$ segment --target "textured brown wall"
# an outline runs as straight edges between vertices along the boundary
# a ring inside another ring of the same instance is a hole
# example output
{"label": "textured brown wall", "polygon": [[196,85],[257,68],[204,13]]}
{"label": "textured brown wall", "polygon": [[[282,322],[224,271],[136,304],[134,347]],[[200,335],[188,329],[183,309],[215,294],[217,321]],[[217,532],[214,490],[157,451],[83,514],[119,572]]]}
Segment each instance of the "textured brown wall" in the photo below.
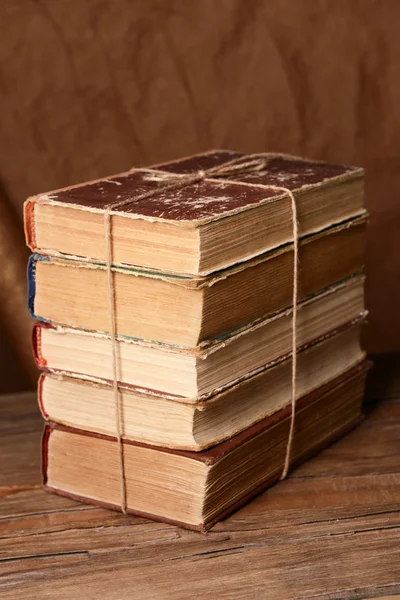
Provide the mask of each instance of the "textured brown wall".
{"label": "textured brown wall", "polygon": [[366,338],[367,349],[377,352],[400,349],[400,323],[398,313],[400,302],[400,2],[394,0],[152,0],[2,0],[0,7],[2,34],[0,41],[0,177],[7,194],[19,212],[27,195],[126,169],[136,164],[147,164],[213,147],[224,147],[248,151],[280,151],[364,166],[367,171],[367,203],[371,213],[368,244],[368,305],[371,312]]}

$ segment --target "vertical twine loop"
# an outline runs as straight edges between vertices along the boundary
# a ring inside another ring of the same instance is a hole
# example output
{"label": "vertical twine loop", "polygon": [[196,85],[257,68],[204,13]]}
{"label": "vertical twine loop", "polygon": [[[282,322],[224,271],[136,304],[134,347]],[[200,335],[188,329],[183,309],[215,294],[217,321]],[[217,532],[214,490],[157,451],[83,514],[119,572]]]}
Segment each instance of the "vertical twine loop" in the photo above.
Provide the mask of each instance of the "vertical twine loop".
{"label": "vertical twine loop", "polygon": [[[162,191],[180,189],[189,185],[200,182],[209,177],[228,177],[245,172],[259,171],[265,168],[267,161],[277,156],[289,157],[286,155],[262,154],[255,154],[230,161],[217,167],[179,176],[165,172],[165,181],[155,188],[136,197],[127,199],[107,205],[104,214],[104,224],[106,259],[107,289],[109,312],[112,364],[113,386],[119,469],[120,491],[120,506],[123,513],[127,513],[127,492],[123,435],[124,428],[121,398],[119,387],[119,358],[117,350],[117,333],[114,278],[112,269],[113,257],[111,214],[112,210],[156,195]],[[283,192],[289,196],[291,204],[291,209],[293,236],[293,276],[292,313],[292,378],[291,411],[290,425],[283,470],[280,479],[285,479],[289,471],[295,424],[297,364],[297,315],[298,293],[298,230],[296,202],[292,191],[285,187],[266,185],[263,188]]]}
{"label": "vertical twine loop", "polygon": [[296,202],[293,193],[289,190],[287,190],[290,196],[292,213],[293,241],[293,284],[292,307],[292,375],[291,415],[289,433],[283,471],[279,480],[285,479],[288,473],[290,466],[291,452],[294,433],[297,389],[296,390],[297,376],[297,316],[298,294],[298,232],[297,209]]}
{"label": "vertical twine loop", "polygon": [[290,466],[291,453],[295,427],[295,418],[297,390],[297,319],[298,297],[298,274],[299,252],[299,237],[296,200],[293,193],[289,188],[269,185],[264,187],[269,189],[286,193],[289,197],[291,205],[292,228],[293,244],[293,275],[292,298],[292,325],[291,332],[292,336],[291,353],[292,360],[291,379],[291,413],[288,439],[286,449],[284,465],[280,480],[286,479]]}
{"label": "vertical twine loop", "polygon": [[123,420],[121,400],[121,396],[118,383],[119,379],[119,362],[117,359],[117,342],[116,337],[117,333],[116,320],[114,279],[112,270],[113,256],[110,208],[105,208],[104,223],[105,231],[106,253],[107,287],[109,309],[112,361],[113,385],[115,418],[118,451],[121,509],[124,514],[126,514],[127,508],[127,495],[125,469],[125,460],[123,442],[122,438],[123,432]]}

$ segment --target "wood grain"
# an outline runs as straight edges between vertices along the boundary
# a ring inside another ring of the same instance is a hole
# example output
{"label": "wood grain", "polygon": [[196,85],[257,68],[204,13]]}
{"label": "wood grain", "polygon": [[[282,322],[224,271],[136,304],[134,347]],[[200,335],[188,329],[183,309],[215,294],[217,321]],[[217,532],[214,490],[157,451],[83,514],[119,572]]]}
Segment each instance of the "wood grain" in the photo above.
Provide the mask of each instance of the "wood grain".
{"label": "wood grain", "polygon": [[129,517],[48,494],[41,490],[39,477],[41,421],[33,394],[4,397],[0,400],[0,447],[3,460],[0,475],[1,512],[0,517],[0,593],[2,599],[48,599],[103,598],[107,600],[215,598],[221,599],[344,600],[368,598],[392,598],[400,594],[400,475],[399,452],[400,399],[393,399],[369,406],[366,419],[357,430],[292,473],[289,479],[271,489],[205,535],[142,519]]}

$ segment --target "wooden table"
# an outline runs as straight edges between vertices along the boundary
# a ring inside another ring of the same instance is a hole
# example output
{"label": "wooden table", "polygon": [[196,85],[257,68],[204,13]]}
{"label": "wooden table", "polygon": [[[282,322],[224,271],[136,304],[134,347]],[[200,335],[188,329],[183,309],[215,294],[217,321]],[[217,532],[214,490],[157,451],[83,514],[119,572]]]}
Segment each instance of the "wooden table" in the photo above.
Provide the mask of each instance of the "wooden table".
{"label": "wooden table", "polygon": [[129,517],[48,494],[40,489],[39,444],[42,426],[33,394],[0,397],[1,460],[0,479],[1,512],[0,527],[0,599],[85,599],[118,600],[141,599],[256,599],[291,600],[390,598],[400,594],[400,447],[400,400],[393,399],[368,407],[366,420],[347,437],[292,473],[289,479],[273,488],[205,535],[138,518]]}

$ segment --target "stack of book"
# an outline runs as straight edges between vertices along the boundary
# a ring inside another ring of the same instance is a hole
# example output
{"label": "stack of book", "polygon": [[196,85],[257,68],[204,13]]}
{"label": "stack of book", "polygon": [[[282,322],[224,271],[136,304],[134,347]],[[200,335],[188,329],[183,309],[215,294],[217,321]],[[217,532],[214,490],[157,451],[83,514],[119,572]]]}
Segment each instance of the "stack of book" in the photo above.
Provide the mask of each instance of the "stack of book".
{"label": "stack of book", "polygon": [[[281,477],[287,453],[292,412],[292,349],[294,265],[293,216],[288,189],[292,191],[297,205],[299,266],[296,335],[296,401],[289,464],[295,466],[351,429],[359,420],[367,365],[358,337],[365,313],[363,264],[366,218],[363,199],[363,169],[270,155],[261,171],[249,170],[170,189],[166,173],[182,176],[222,165],[242,155],[228,151],[212,151],[147,169],[140,169],[28,199],[25,205],[26,240],[33,252],[29,265],[29,308],[38,323],[34,326],[33,343],[37,364],[43,372],[39,384],[39,405],[47,422],[43,442],[44,484],[50,491],[117,509],[122,506],[121,483],[125,487],[127,511],[203,531]],[[111,325],[104,208],[125,202],[111,211],[112,273],[116,336],[110,335]],[[116,417],[116,398],[122,414],[121,424]],[[111,356],[116,349],[116,366]]]}

